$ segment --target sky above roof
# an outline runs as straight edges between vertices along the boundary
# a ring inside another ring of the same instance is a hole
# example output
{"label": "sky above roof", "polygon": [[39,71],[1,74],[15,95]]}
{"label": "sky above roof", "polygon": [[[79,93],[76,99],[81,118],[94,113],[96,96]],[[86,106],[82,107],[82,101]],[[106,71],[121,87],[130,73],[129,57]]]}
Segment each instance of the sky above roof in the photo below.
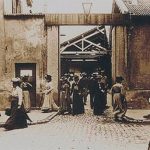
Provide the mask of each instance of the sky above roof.
{"label": "sky above roof", "polygon": [[[24,6],[24,11],[27,11],[28,9],[32,9],[32,12],[40,12],[59,13],[84,13],[82,3],[85,2],[92,2],[91,13],[111,13],[112,7],[112,1],[114,0],[33,0],[33,4],[32,8],[25,8]],[[22,0],[22,3],[26,3],[25,0]]]}

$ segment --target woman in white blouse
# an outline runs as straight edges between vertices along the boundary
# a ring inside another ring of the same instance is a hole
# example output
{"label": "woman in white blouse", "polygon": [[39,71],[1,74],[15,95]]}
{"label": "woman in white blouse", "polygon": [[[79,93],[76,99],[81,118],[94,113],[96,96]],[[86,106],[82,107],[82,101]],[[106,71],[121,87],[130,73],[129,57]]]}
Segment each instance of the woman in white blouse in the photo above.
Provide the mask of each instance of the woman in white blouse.
{"label": "woman in white blouse", "polygon": [[31,120],[25,112],[25,110],[23,104],[23,93],[21,88],[20,87],[20,78],[14,78],[11,80],[13,84],[13,88],[11,96],[11,114],[7,121],[6,122],[4,126],[5,129],[10,130],[19,128],[23,128],[27,127],[27,120],[31,121]]}
{"label": "woman in white blouse", "polygon": [[45,83],[45,88],[43,92],[44,94],[44,101],[41,109],[43,113],[44,112],[53,111],[57,111],[59,108],[54,101],[53,96],[53,92],[52,79],[51,75],[46,75],[45,78],[46,82]]}

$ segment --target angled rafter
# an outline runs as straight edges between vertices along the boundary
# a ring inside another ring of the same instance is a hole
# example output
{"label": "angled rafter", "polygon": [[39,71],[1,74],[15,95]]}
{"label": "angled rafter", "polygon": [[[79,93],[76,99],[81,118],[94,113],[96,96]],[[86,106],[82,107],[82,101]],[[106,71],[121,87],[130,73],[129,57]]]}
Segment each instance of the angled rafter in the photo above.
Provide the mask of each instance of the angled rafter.
{"label": "angled rafter", "polygon": [[103,47],[98,44],[96,44],[88,40],[84,40],[87,42],[95,46],[96,47],[97,47],[102,50],[107,51],[107,49]]}
{"label": "angled rafter", "polygon": [[[77,40],[72,42],[71,44],[71,41],[73,40],[69,40],[67,44],[66,46],[65,44],[65,46],[61,48],[60,53],[63,53],[65,50],[66,49],[71,46],[74,46],[78,48],[79,50],[84,51],[92,45],[95,45],[93,46],[98,45],[88,40],[87,39],[91,37],[95,36],[95,35],[100,33],[104,35],[104,27],[100,26],[98,27],[96,27],[94,33],[92,33],[86,36],[85,37],[83,33],[81,36],[77,36],[81,38]],[[85,47],[84,42],[90,43],[89,44],[89,45]],[[81,47],[76,44],[79,43],[80,43],[81,41]],[[101,49],[105,49],[103,47],[99,47]],[[62,46],[63,44],[64,43],[61,44]],[[67,42],[63,42],[65,43]]]}

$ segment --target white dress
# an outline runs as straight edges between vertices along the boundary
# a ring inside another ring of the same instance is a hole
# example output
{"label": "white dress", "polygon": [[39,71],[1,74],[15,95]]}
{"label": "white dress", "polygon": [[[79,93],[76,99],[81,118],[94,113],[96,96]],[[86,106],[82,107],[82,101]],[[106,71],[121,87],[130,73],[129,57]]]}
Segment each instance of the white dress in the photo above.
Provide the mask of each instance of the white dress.
{"label": "white dress", "polygon": [[54,111],[58,110],[59,107],[55,104],[53,97],[53,92],[54,92],[52,84],[52,82],[46,82],[45,86],[44,95],[44,101],[41,109],[42,111],[46,111],[51,110],[51,111],[56,110]]}

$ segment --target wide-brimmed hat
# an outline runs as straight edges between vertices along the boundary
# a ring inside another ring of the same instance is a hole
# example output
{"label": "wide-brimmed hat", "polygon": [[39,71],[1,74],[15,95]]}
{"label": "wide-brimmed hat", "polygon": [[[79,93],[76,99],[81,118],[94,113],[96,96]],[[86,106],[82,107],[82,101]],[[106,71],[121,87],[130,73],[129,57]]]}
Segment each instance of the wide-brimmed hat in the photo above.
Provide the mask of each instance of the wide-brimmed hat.
{"label": "wide-brimmed hat", "polygon": [[117,76],[116,78],[116,82],[120,83],[121,82],[125,79],[121,76]]}
{"label": "wide-brimmed hat", "polygon": [[18,82],[20,82],[22,80],[18,77],[14,78],[12,78],[11,81],[15,83]]}
{"label": "wide-brimmed hat", "polygon": [[78,75],[74,75],[74,80],[80,79],[79,78],[79,76]]}
{"label": "wide-brimmed hat", "polygon": [[103,70],[101,70],[101,73],[105,73],[105,71]]}
{"label": "wide-brimmed hat", "polygon": [[100,74],[98,72],[94,72],[93,74],[92,72],[92,76],[96,76]]}
{"label": "wide-brimmed hat", "polygon": [[52,76],[47,74],[45,75],[45,79],[50,80],[51,80]]}
{"label": "wide-brimmed hat", "polygon": [[30,76],[26,76],[26,75],[22,77],[22,81],[27,81],[29,77]]}
{"label": "wide-brimmed hat", "polygon": [[101,79],[103,77],[101,75],[97,75],[96,77],[97,79]]}
{"label": "wide-brimmed hat", "polygon": [[87,76],[86,72],[82,72],[84,73],[81,73],[82,78],[83,77]]}
{"label": "wide-brimmed hat", "polygon": [[74,77],[74,74],[70,74],[70,77]]}

